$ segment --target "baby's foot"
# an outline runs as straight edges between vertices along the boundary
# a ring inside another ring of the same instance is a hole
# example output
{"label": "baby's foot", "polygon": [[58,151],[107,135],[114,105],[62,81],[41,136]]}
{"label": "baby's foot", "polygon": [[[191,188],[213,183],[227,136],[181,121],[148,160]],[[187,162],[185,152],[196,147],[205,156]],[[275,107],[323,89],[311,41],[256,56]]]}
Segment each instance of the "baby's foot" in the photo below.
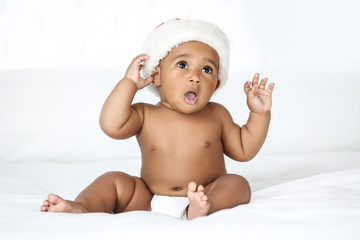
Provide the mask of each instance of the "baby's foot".
{"label": "baby's foot", "polygon": [[40,209],[43,212],[57,212],[76,213],[83,213],[87,212],[85,208],[78,203],[76,203],[72,201],[65,200],[62,198],[54,194],[48,194],[48,199],[43,202],[43,204]]}
{"label": "baby's foot", "polygon": [[187,194],[190,204],[189,203],[188,214],[188,220],[194,219],[198,217],[207,215],[209,211],[210,205],[210,203],[207,196],[205,195],[204,191],[204,187],[201,185],[197,186],[195,182],[190,182],[188,186],[188,190]]}

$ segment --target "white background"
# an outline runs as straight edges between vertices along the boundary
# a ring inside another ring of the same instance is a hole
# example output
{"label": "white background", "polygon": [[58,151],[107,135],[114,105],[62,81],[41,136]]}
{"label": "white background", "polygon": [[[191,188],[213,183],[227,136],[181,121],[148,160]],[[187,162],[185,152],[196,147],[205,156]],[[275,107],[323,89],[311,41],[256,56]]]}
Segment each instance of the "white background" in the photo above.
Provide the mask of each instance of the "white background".
{"label": "white background", "polygon": [[[219,25],[227,34],[231,43],[231,56],[230,77],[226,86],[214,96],[213,100],[221,103],[229,109],[235,121],[241,125],[245,123],[248,115],[243,86],[256,72],[276,83],[273,99],[272,120],[268,138],[260,154],[275,154],[330,150],[360,150],[360,94],[360,47],[359,14],[360,4],[355,0],[306,0],[300,1],[290,0],[190,1],[149,0],[129,1],[107,0],[0,0],[0,161],[37,160],[87,160],[133,156],[141,155],[134,139],[119,142],[106,137],[98,127],[98,117],[102,104],[114,85],[120,80],[133,57],[142,52],[142,43],[149,32],[162,22],[172,18],[199,18]],[[157,98],[144,89],[137,94],[136,101],[156,103]]]}

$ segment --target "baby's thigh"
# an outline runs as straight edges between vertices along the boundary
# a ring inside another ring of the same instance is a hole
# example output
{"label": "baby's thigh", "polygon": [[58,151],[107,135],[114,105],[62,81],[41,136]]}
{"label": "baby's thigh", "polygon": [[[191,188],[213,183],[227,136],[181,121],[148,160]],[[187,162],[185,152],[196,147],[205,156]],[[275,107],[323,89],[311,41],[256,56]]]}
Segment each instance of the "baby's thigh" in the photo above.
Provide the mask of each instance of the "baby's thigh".
{"label": "baby's thigh", "polygon": [[227,174],[220,177],[205,187],[205,192],[208,196],[215,195],[224,197],[227,196],[235,200],[240,204],[249,203],[251,196],[251,191],[250,186],[247,180],[243,177],[239,175],[235,174]]}
{"label": "baby's thigh", "polygon": [[150,203],[152,199],[153,195],[148,188],[144,182],[141,178],[129,175],[121,172],[116,172],[113,176],[117,194],[117,202],[114,213],[123,212],[139,210],[150,211]]}

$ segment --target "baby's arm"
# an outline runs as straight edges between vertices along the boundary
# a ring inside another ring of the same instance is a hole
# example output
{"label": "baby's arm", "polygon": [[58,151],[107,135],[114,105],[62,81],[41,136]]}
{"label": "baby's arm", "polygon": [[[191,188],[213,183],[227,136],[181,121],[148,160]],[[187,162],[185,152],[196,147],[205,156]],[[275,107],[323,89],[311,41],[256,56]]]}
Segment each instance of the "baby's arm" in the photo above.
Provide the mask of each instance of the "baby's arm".
{"label": "baby's arm", "polygon": [[151,77],[144,79],[140,77],[141,63],[150,57],[146,55],[142,54],[134,58],[127,70],[124,78],[117,84],[104,103],[100,116],[100,125],[103,131],[109,136],[113,138],[122,139],[130,137],[136,134],[140,130],[142,123],[142,117],[137,109],[131,105],[136,92],[150,84],[153,79]]}
{"label": "baby's arm", "polygon": [[224,152],[230,157],[239,161],[247,161],[253,158],[258,153],[264,142],[267,134],[270,121],[270,113],[272,102],[272,92],[274,88],[274,83],[271,83],[266,89],[267,78],[262,79],[259,85],[259,74],[255,74],[252,82],[247,82],[244,87],[245,92],[247,96],[247,103],[250,110],[250,114],[247,122],[244,126],[240,127],[232,121],[230,114],[226,111],[223,115],[223,134]]}

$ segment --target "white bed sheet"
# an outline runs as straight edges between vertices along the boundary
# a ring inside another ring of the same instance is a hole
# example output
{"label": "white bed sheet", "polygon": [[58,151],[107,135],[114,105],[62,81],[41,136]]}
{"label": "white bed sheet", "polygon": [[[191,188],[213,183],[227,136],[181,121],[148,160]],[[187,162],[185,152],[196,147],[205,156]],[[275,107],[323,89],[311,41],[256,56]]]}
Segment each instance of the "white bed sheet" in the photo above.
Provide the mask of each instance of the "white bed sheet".
{"label": "white bed sheet", "polygon": [[95,178],[106,171],[123,171],[138,176],[141,161],[137,158],[74,163],[66,162],[60,163],[52,162],[0,162],[0,239],[198,239],[202,238],[213,239],[360,239],[360,152],[324,152],[317,153],[278,155],[260,155],[250,162],[242,163],[227,160],[228,171],[244,175],[249,181],[253,190],[252,200],[249,204],[218,212],[206,217],[199,218],[192,221],[186,221],[161,214],[141,211],[121,214],[92,213],[86,214],[42,213],[39,208],[44,198],[51,192],[57,193],[65,198],[72,199]]}

